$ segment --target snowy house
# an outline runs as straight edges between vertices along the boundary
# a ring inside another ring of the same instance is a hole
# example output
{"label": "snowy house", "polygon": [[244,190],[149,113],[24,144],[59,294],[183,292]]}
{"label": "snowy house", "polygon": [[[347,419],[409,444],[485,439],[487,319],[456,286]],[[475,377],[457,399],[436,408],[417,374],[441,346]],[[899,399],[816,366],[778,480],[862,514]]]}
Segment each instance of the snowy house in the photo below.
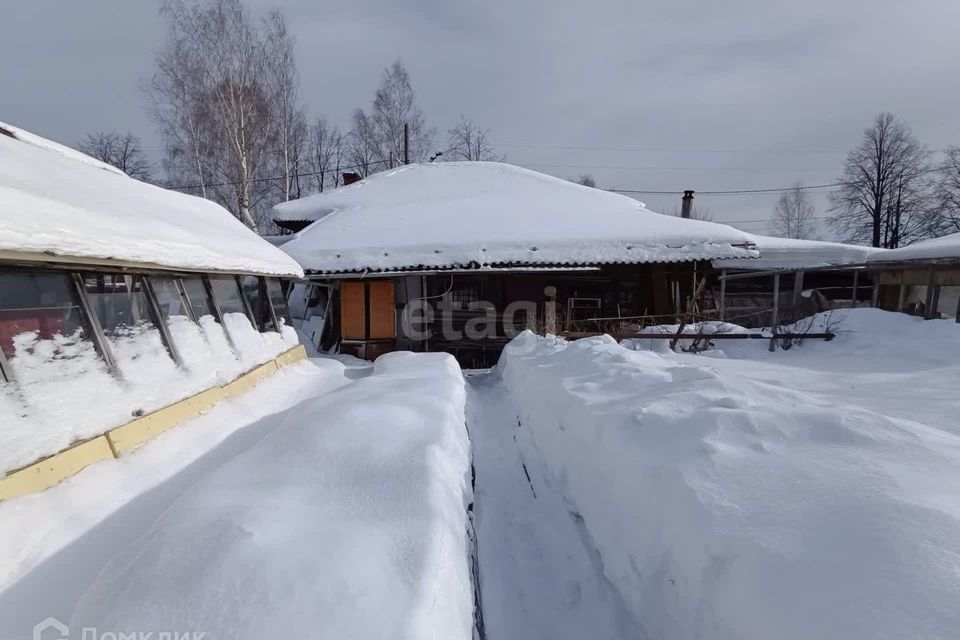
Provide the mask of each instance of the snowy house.
{"label": "snowy house", "polygon": [[720,319],[750,327],[769,326],[775,311],[777,322],[789,323],[817,312],[830,309],[872,305],[875,291],[873,273],[866,268],[868,258],[885,250],[870,247],[832,242],[772,237],[753,234],[760,257],[753,259],[719,259],[712,262],[715,272],[708,292],[716,301]]}
{"label": "snowy house", "polygon": [[382,172],[346,187],[279,205],[274,209],[276,221],[313,221],[281,248],[299,262],[316,286],[296,289],[291,300],[295,324],[302,323],[325,346],[339,342],[341,349],[370,359],[396,348],[453,352],[464,365],[489,365],[512,334],[527,327],[556,332],[597,332],[631,324],[638,326],[674,320],[712,259],[756,257],[750,236],[725,225],[666,216],[651,212],[636,200],[502,163],[461,162],[410,165]]}
{"label": "snowy house", "polygon": [[868,258],[868,266],[878,273],[877,277],[880,289],[878,306],[888,310],[906,311],[932,318],[944,316],[954,318],[960,323],[960,232],[937,238],[918,242],[911,245],[874,254]]}
{"label": "snowy house", "polygon": [[135,181],[118,170],[67,148],[0,122],[0,499],[49,484],[99,458],[122,452],[237,389],[252,370],[260,377],[299,344],[290,326],[281,278],[302,278],[302,269],[283,252],[262,240],[216,203]]}

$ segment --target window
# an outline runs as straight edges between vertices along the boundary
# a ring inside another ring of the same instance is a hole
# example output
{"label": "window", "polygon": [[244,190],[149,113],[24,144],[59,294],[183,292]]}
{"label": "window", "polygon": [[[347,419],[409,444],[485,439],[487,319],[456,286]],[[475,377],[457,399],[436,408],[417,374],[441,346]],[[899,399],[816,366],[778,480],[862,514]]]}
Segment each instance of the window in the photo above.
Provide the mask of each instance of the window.
{"label": "window", "polygon": [[280,280],[276,278],[265,278],[267,293],[274,310],[277,320],[282,321],[289,325],[291,322],[289,311],[287,305],[287,298]]}
{"label": "window", "polygon": [[211,276],[209,279],[214,295],[223,316],[233,313],[241,314],[246,316],[246,311],[239,287],[235,278],[231,276]]}
{"label": "window", "polygon": [[66,273],[34,273],[14,271],[0,271],[0,349],[14,372],[40,364],[39,360],[54,361],[92,356],[97,357],[73,282]]}
{"label": "window", "polygon": [[210,302],[203,282],[201,276],[188,276],[181,279],[186,296],[197,319],[199,320],[205,316],[213,316],[213,312],[210,306]]}
{"label": "window", "polygon": [[263,279],[255,276],[246,276],[241,279],[243,291],[247,301],[250,305],[257,328],[262,332],[267,331],[278,331],[274,325],[272,313],[270,306],[270,299],[264,293]]}
{"label": "window", "polygon": [[[164,320],[168,321],[172,318],[184,317],[190,319],[191,315],[188,310],[176,280],[172,277],[160,276],[151,276],[150,282],[157,299],[158,308]],[[202,289],[202,281],[200,284]]]}
{"label": "window", "polygon": [[143,277],[118,274],[98,274],[84,273],[83,281],[91,307],[98,319],[105,335],[109,338],[131,338],[151,329],[156,329],[150,313],[150,307],[144,288]]}

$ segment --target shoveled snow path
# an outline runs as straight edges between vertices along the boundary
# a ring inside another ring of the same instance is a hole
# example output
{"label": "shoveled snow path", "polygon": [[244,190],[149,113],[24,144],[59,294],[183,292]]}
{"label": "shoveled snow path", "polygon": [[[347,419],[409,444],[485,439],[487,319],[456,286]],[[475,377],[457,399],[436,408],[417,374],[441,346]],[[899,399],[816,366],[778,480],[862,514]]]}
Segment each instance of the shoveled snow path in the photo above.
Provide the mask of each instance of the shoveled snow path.
{"label": "shoveled snow path", "polygon": [[524,437],[506,390],[494,372],[468,377],[467,423],[472,443],[475,472],[475,520],[483,617],[487,640],[509,640],[515,638],[555,640],[590,638],[596,640],[644,637],[626,611],[618,594],[604,576],[598,553],[580,523],[579,516],[571,510],[561,495],[551,489],[537,459],[524,459],[518,440]]}

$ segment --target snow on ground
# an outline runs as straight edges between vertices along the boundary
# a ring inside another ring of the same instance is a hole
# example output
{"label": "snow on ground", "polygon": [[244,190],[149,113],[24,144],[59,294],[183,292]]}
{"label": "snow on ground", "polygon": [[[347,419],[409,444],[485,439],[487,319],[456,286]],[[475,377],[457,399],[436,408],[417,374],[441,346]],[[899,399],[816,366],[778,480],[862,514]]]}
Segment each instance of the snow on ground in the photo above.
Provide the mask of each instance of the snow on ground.
{"label": "snow on ground", "polygon": [[300,402],[349,383],[341,364],[328,360],[288,366],[244,395],[227,400],[204,415],[177,426],[124,457],[91,465],[76,475],[43,492],[0,502],[0,622],[0,637],[29,637],[29,629],[37,622],[51,615],[67,621],[80,594],[96,577],[106,560],[137,539],[162,511],[202,475],[253,444],[284,423]]}
{"label": "snow on ground", "polygon": [[571,342],[524,333],[508,346],[498,366],[529,440],[520,439],[524,459],[542,455],[550,485],[565,496],[598,549],[604,572],[650,638],[952,638],[960,624],[960,527],[960,444],[955,423],[960,326],[942,321],[926,321],[869,309],[842,311],[848,330],[829,343],[809,342],[785,352],[767,354],[765,344],[722,345],[729,358],[630,351],[603,337]]}
{"label": "snow on ground", "polygon": [[378,358],[371,375],[330,393],[306,401],[282,415],[261,440],[198,479],[174,501],[138,539],[110,559],[84,593],[72,617],[72,628],[87,626],[120,632],[157,629],[206,632],[210,638],[285,638],[302,637],[467,640],[473,636],[473,597],[468,564],[467,507],[471,500],[469,446],[464,425],[465,385],[460,369],[450,355],[397,353]]}
{"label": "snow on ground", "polygon": [[139,182],[117,170],[76,151],[0,122],[0,250],[140,262],[177,268],[302,276],[301,268],[279,249],[264,241],[222,207],[210,201]]}
{"label": "snow on ground", "polygon": [[316,221],[281,247],[309,271],[342,271],[372,269],[392,269],[424,265],[449,266],[512,264],[569,264],[615,262],[631,263],[745,257],[757,255],[744,247],[753,243],[752,237],[729,226],[656,214],[634,199],[507,164],[492,162],[446,162],[408,165],[378,173],[352,185],[278,205],[274,210],[276,219]]}
{"label": "snow on ground", "polygon": [[529,432],[520,428],[507,391],[494,374],[486,373],[470,376],[467,417],[476,474],[474,514],[478,549],[479,575],[486,640],[511,640],[519,638],[559,640],[603,640],[643,638],[642,632],[630,618],[617,591],[610,586],[591,540],[583,528],[581,518],[549,483],[539,456],[522,456],[516,439],[528,437]]}

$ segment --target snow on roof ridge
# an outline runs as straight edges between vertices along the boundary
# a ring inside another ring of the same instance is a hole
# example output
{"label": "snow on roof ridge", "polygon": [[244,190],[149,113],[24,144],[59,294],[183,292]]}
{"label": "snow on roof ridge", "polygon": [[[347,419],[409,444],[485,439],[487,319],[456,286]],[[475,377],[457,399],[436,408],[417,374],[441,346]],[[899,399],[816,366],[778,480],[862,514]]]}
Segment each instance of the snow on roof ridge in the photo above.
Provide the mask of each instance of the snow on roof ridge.
{"label": "snow on roof ridge", "polygon": [[82,152],[75,149],[42,137],[4,122],[0,121],[0,131],[14,139],[79,162],[97,167],[106,171],[128,177],[123,171],[111,165],[96,159]]}
{"label": "snow on roof ridge", "polygon": [[282,247],[308,270],[326,272],[371,269],[389,270],[421,265],[437,268],[455,264],[532,263],[567,263],[590,264],[754,257],[752,236],[726,225],[662,215],[648,210],[642,202],[620,194],[589,187],[527,169],[501,162],[445,162],[407,165],[375,174],[355,184],[275,206],[276,219],[315,221]]}

